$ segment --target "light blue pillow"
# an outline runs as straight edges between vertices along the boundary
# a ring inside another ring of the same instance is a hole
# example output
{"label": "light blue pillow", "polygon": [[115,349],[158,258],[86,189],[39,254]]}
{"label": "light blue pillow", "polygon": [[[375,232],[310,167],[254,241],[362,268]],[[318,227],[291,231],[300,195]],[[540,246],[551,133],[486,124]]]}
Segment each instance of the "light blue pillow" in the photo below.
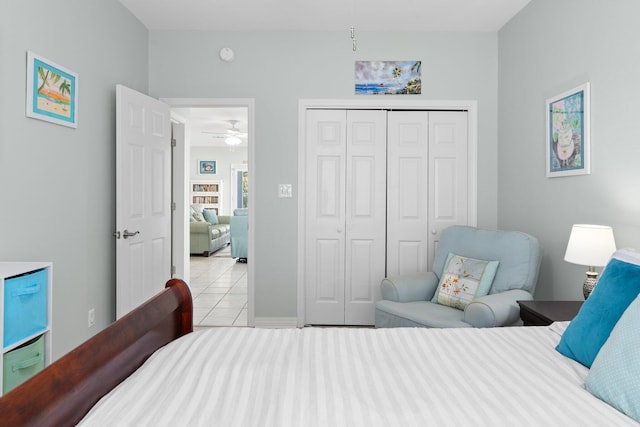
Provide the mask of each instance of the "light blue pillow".
{"label": "light blue pillow", "polygon": [[215,210],[211,209],[204,209],[202,213],[204,218],[204,220],[210,224],[215,225],[219,223],[219,221]]}
{"label": "light blue pillow", "polygon": [[601,347],[606,341],[615,325],[624,311],[640,292],[640,265],[623,261],[614,257],[609,262],[605,268],[598,283],[575,317],[567,327],[556,349],[565,356],[577,361],[587,367],[591,366]]}
{"label": "light blue pillow", "polygon": [[600,399],[606,402],[640,423],[640,296],[631,303],[617,323],[608,339],[602,347],[592,365],[585,384],[587,390]]}
{"label": "light blue pillow", "polygon": [[[433,303],[438,303],[441,291],[443,291],[443,286],[452,276],[458,275],[455,265],[462,263],[466,263],[471,270],[477,270],[476,276],[480,276],[478,285],[473,294],[473,299],[488,295],[500,261],[488,261],[475,259],[473,258],[460,256],[453,253],[449,253],[445,262],[445,266],[441,275],[440,281],[432,300]],[[455,306],[455,308],[464,309],[470,301],[461,301],[452,305],[450,302],[444,305]]]}

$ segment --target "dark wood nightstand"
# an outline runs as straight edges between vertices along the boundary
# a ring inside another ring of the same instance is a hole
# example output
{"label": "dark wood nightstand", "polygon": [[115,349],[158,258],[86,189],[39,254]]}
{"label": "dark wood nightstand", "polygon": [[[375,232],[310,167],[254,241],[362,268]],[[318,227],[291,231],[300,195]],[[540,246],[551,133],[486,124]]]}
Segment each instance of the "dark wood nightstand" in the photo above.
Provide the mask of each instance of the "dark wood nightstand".
{"label": "dark wood nightstand", "polygon": [[525,326],[545,326],[557,321],[565,321],[572,320],[578,312],[584,301],[517,301],[520,307],[520,316]]}

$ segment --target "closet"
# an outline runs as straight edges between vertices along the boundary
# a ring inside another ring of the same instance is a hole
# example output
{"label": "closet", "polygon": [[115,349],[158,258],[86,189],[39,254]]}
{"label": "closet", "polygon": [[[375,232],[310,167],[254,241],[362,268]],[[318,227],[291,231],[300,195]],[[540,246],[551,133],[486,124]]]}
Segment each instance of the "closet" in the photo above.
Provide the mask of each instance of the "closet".
{"label": "closet", "polygon": [[379,285],[384,276],[425,271],[430,267],[439,231],[450,224],[468,224],[468,188],[467,111],[397,111],[358,109],[307,109],[305,113],[304,154],[300,159],[304,175],[303,242],[304,323],[319,325],[373,325],[375,302],[380,299]]}

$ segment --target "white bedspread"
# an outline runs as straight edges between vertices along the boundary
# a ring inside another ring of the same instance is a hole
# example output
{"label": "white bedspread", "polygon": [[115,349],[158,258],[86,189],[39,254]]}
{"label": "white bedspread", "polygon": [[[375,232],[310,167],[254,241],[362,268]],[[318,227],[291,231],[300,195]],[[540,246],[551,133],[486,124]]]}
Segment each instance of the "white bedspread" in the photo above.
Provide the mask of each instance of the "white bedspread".
{"label": "white bedspread", "polygon": [[413,328],[383,329],[333,328],[280,329],[214,328],[190,334],[157,351],[138,371],[101,400],[83,420],[81,426],[301,426],[393,426],[618,426],[639,424],[590,394],[582,387],[588,369],[560,355],[555,349],[565,324],[555,324],[549,327],[522,327],[479,329],[435,329]]}

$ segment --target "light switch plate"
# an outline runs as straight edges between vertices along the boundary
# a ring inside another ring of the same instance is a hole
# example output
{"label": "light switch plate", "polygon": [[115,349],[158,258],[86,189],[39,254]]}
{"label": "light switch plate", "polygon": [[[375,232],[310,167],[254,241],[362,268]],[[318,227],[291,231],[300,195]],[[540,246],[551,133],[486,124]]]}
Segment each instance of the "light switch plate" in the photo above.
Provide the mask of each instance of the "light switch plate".
{"label": "light switch plate", "polygon": [[278,197],[281,198],[292,198],[292,184],[279,184],[278,187]]}

